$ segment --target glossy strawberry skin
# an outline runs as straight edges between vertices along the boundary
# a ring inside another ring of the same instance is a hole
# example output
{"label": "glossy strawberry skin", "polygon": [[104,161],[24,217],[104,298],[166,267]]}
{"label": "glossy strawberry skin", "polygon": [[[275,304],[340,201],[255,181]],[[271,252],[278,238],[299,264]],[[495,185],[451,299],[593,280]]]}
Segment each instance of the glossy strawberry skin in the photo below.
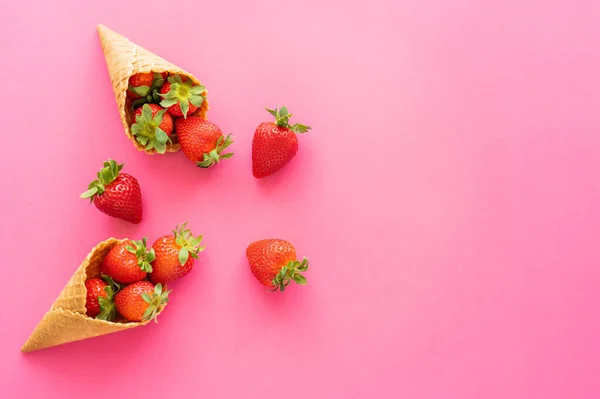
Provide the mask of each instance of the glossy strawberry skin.
{"label": "glossy strawberry skin", "polygon": [[263,285],[270,287],[274,287],[273,280],[282,268],[290,262],[296,260],[296,251],[293,245],[285,240],[277,239],[265,239],[250,244],[246,250],[246,255],[249,262],[252,273]]}
{"label": "glossy strawberry skin", "polygon": [[298,150],[298,142],[297,135],[290,129],[279,126],[272,122],[263,122],[258,127],[255,132],[252,143],[252,170],[254,177],[259,178],[265,177],[278,171],[286,165],[296,154]]}
{"label": "glossy strawberry skin", "polygon": [[118,313],[128,320],[134,322],[138,322],[142,321],[144,313],[148,308],[149,304],[142,297],[142,293],[152,294],[154,290],[154,285],[147,281],[140,281],[129,285],[119,291],[115,297],[115,305]]}
{"label": "glossy strawberry skin", "polygon": [[[133,87],[146,86],[151,87],[153,82],[154,76],[154,72],[148,73],[138,73],[131,76],[129,80],[129,85]],[[142,97],[128,89],[127,92],[127,97],[133,99],[138,99]]]}
{"label": "glossy strawberry skin", "polygon": [[130,240],[126,240],[117,244],[111,249],[104,259],[101,265],[101,272],[109,276],[116,282],[124,284],[130,284],[141,280],[145,278],[147,273],[140,268],[136,255],[128,250],[127,247],[134,245]]}
{"label": "glossy strawberry skin", "polygon": [[[167,108],[168,111],[172,116],[183,117],[183,113],[181,109],[180,104],[177,103]],[[166,94],[170,91],[171,83],[166,80],[160,91],[161,94]],[[198,107],[190,103],[189,104],[189,111],[188,109],[187,117],[193,114],[198,108]]]}
{"label": "glossy strawberry skin", "polygon": [[135,224],[141,222],[142,218],[142,202],[140,186],[137,180],[131,175],[124,173],[120,173],[115,180],[105,187],[105,192],[94,197],[93,201],[96,207],[102,212],[110,216],[128,221]]}
{"label": "glossy strawberry skin", "polygon": [[108,295],[105,289],[108,284],[100,278],[90,278],[85,281],[86,293],[86,312],[87,316],[91,317],[95,317],[102,311],[99,304],[98,297],[101,296],[106,298]]}
{"label": "glossy strawberry skin", "polygon": [[218,126],[214,123],[196,116],[190,116],[186,119],[182,118],[177,118],[175,122],[177,136],[182,150],[188,159],[194,162],[199,162],[203,160],[203,155],[215,149],[219,138],[223,136],[222,132]]}
{"label": "glossy strawberry skin", "polygon": [[[165,112],[162,117],[162,121],[159,127],[168,135],[172,134],[174,125],[173,122],[173,117],[167,112]],[[155,104],[148,104],[152,111],[152,117],[155,117],[158,112],[165,109],[159,105]],[[142,115],[142,108],[144,107],[140,107],[135,110],[134,117],[134,121],[137,117]]]}
{"label": "glossy strawberry skin", "polygon": [[178,256],[181,246],[176,241],[174,236],[170,235],[159,238],[152,246],[155,252],[156,257],[152,264],[153,271],[149,275],[149,280],[155,284],[161,283],[163,284],[176,280],[185,276],[190,273],[194,265],[194,259],[190,256],[184,265],[180,264]]}

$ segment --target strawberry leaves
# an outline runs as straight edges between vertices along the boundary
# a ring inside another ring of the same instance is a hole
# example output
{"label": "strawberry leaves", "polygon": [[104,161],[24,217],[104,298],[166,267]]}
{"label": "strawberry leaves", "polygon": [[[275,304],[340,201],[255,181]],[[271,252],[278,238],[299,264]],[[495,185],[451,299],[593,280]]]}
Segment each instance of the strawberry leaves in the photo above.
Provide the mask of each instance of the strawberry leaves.
{"label": "strawberry leaves", "polygon": [[199,259],[199,252],[203,251],[206,247],[200,245],[202,241],[202,235],[196,236],[193,235],[190,229],[187,229],[187,221],[180,226],[177,226],[173,232],[176,239],[176,243],[181,247],[178,256],[179,263],[183,266],[188,260],[190,256],[195,259]]}
{"label": "strawberry leaves", "polygon": [[304,133],[313,128],[309,126],[298,123],[290,126],[289,121],[290,117],[294,114],[290,114],[285,106],[280,107],[282,108],[275,108],[274,110],[266,108],[267,111],[276,118],[276,124],[281,127],[289,129],[296,133]]}
{"label": "strawberry leaves", "polygon": [[150,274],[153,270],[151,264],[155,259],[156,257],[154,248],[150,247],[150,249],[147,248],[147,237],[144,237],[142,240],[132,241],[132,245],[128,245],[126,248],[128,251],[136,255],[138,265],[140,269]]}
{"label": "strawberry leaves", "polygon": [[159,96],[159,92],[164,83],[163,74],[155,72],[151,88],[148,86],[141,86],[133,87],[129,84],[129,90],[134,93],[141,97],[134,101],[133,102],[131,107],[133,111],[138,107],[144,104],[151,103],[157,104],[161,101],[161,97]]}
{"label": "strawberry leaves", "polygon": [[96,319],[104,320],[108,321],[112,321],[116,318],[117,313],[114,301],[114,297],[119,290],[121,289],[121,285],[115,282],[112,278],[108,276],[103,274],[101,277],[109,284],[105,288],[106,294],[107,292],[107,297],[99,296],[98,299],[101,311],[96,317]]}
{"label": "strawberry leaves", "polygon": [[144,313],[142,320],[146,321],[153,320],[158,324],[157,316],[159,309],[165,304],[169,301],[168,295],[173,290],[163,291],[162,284],[159,283],[154,287],[154,291],[151,295],[145,292],[141,294],[143,300],[148,303],[148,307]]}
{"label": "strawberry leaves", "polygon": [[221,136],[217,141],[216,147],[212,151],[203,154],[203,159],[201,162],[197,162],[197,166],[203,168],[207,168],[217,163],[222,159],[230,158],[235,154],[229,153],[222,154],[223,150],[224,150],[233,143],[233,139],[231,137],[231,133],[225,137]]}
{"label": "strawberry leaves", "polygon": [[175,75],[168,78],[170,85],[169,91],[165,94],[159,94],[163,99],[160,103],[160,105],[167,108],[179,103],[184,118],[186,118],[188,114],[190,104],[196,107],[200,107],[204,101],[205,97],[201,94],[207,89],[202,85],[195,85],[193,81],[187,77],[185,83],[180,75]]}
{"label": "strawberry leaves", "polygon": [[300,273],[307,271],[309,262],[307,258],[303,258],[301,262],[297,260],[291,261],[281,269],[271,283],[276,287],[272,291],[280,290],[282,293],[292,280],[296,283],[300,285],[307,285],[307,279]]}
{"label": "strawberry leaves", "polygon": [[164,154],[166,150],[166,145],[170,140],[169,136],[160,127],[166,110],[164,109],[157,112],[155,116],[152,116],[152,108],[146,103],[142,108],[142,114],[136,117],[136,122],[131,127],[132,134],[134,135],[139,143],[146,146],[145,150],[155,149],[159,154]]}
{"label": "strawberry leaves", "polygon": [[107,185],[114,181],[118,176],[124,165],[125,164],[117,164],[117,162],[111,159],[107,160],[109,161],[104,162],[103,167],[97,174],[98,179],[91,182],[88,186],[88,190],[81,194],[80,197],[85,199],[89,198],[91,203],[96,195],[100,195],[104,193],[106,185]]}

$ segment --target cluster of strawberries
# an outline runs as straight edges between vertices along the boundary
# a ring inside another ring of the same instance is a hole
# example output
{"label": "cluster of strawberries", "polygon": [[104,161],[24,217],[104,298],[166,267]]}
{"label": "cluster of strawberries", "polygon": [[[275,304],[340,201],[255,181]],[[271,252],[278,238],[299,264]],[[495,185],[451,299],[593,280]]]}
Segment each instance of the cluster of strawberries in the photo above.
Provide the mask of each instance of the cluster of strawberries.
{"label": "cluster of strawberries", "polygon": [[[227,158],[233,157],[233,153],[224,153],[225,149],[233,143],[231,134],[225,136],[217,125],[196,115],[205,100],[206,90],[204,86],[195,83],[188,77],[180,75],[170,75],[166,72],[135,73],[129,80],[127,93],[128,103],[134,111],[135,120],[130,129],[138,142],[148,150],[154,150],[159,153],[164,153],[169,145],[178,142],[185,156],[200,167],[207,168]],[[309,130],[310,126],[299,124],[290,125],[289,120],[291,116],[285,106],[274,110],[267,109],[275,118],[275,122],[265,122],[259,125],[255,132],[252,144],[252,171],[255,178],[262,178],[278,171],[294,157],[298,149],[298,141],[295,133],[304,133]]]}
{"label": "cluster of strawberries", "polygon": [[171,235],[166,235],[157,239],[151,247],[147,248],[147,238],[138,241],[124,240],[113,246],[103,260],[100,269],[101,277],[88,278],[85,282],[87,292],[86,301],[87,316],[114,322],[119,317],[132,322],[148,321],[154,319],[159,311],[167,302],[170,291],[166,291],[166,284],[190,274],[199,253],[205,249],[201,246],[202,236],[194,236],[185,224],[176,228]]}
{"label": "cluster of strawberries", "polygon": [[[202,236],[194,236],[184,223],[169,235],[160,238],[148,249],[145,238],[139,241],[123,240],[112,248],[101,263],[101,277],[87,278],[85,285],[87,290],[86,307],[88,316],[103,320],[136,322],[152,320],[167,302],[170,291],[166,290],[166,284],[188,274],[204,247],[200,247]],[[206,168],[234,155],[223,151],[234,142],[229,134],[225,137],[217,125],[199,116],[199,110],[205,100],[206,89],[188,77],[176,74],[152,72],[135,74],[130,78],[127,93],[127,106],[131,107],[135,119],[131,125],[131,131],[137,141],[147,150],[165,153],[169,145],[179,143],[184,154],[199,167]],[[124,165],[111,159],[106,162],[81,197],[89,199],[102,213],[134,223],[141,223],[143,212],[140,186],[136,178],[122,171]],[[262,122],[255,131],[252,144],[252,171],[255,178],[262,178],[278,171],[294,157],[298,149],[297,133],[307,132],[311,127],[300,124],[289,125],[290,115],[285,107],[266,110],[275,117],[275,122]],[[268,239],[251,243],[245,251],[253,274],[262,284],[282,292],[291,281],[306,285],[306,278],[301,274],[308,269],[308,259],[297,260],[295,249],[291,243],[278,239]]]}

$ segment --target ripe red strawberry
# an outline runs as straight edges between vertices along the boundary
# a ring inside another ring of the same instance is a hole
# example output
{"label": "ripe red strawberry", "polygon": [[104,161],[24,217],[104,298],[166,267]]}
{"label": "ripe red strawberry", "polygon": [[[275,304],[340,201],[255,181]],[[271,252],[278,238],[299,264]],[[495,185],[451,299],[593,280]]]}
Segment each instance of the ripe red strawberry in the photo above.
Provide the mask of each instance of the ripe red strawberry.
{"label": "ripe red strawberry", "polygon": [[110,277],[116,282],[124,284],[130,284],[144,279],[152,270],[151,262],[155,260],[155,254],[153,248],[147,249],[145,236],[141,241],[137,241],[125,240],[115,245],[105,257],[101,265],[101,272]]}
{"label": "ripe red strawberry", "polygon": [[135,224],[139,223],[142,219],[142,202],[141,193],[138,181],[132,176],[128,174],[119,172],[123,169],[124,163],[119,165],[113,160],[104,161],[104,166],[97,175],[98,179],[89,184],[87,191],[80,195],[81,198],[89,198],[100,211],[112,217],[119,218]]}
{"label": "ripe red strawberry", "polygon": [[125,287],[116,294],[115,303],[118,313],[128,320],[133,322],[148,321],[156,318],[158,312],[162,306],[168,302],[168,294],[172,291],[164,291],[161,284],[154,285],[147,281],[140,281]]}
{"label": "ripe red strawberry", "polygon": [[166,150],[166,143],[170,141],[169,136],[173,130],[173,117],[163,108],[156,104],[146,104],[135,110],[135,122],[131,127],[132,134],[134,135],[139,143],[146,146],[145,150],[155,149],[158,153],[163,154]]}
{"label": "ripe red strawberry", "polygon": [[148,73],[139,73],[132,75],[129,79],[129,86],[127,92],[127,97],[134,99],[138,99],[147,96],[150,92],[154,77],[153,71]]}
{"label": "ripe red strawberry", "polygon": [[100,297],[107,298],[108,294],[105,289],[108,285],[106,282],[99,278],[90,278],[85,281],[86,293],[86,314],[90,317],[96,317],[101,311],[100,305],[98,299]]}
{"label": "ripe red strawberry", "polygon": [[191,79],[178,75],[168,76],[167,82],[165,82],[160,91],[160,95],[163,99],[159,104],[168,109],[169,113],[174,116],[182,116],[185,118],[195,112],[203,103],[206,90],[204,86],[194,84]]}
{"label": "ripe red strawberry", "polygon": [[225,138],[217,125],[207,120],[195,116],[191,116],[186,119],[181,118],[177,118],[175,122],[177,135],[182,150],[188,159],[195,163],[200,167],[207,168],[219,162],[220,160],[232,157],[233,153],[222,154],[223,150],[233,143],[230,134]]}
{"label": "ripe red strawberry", "polygon": [[296,154],[298,147],[298,141],[295,133],[304,133],[310,129],[310,126],[299,124],[289,125],[289,119],[293,114],[289,114],[286,106],[273,110],[267,109],[268,112],[275,116],[277,122],[264,122],[259,125],[255,132],[252,143],[252,169],[254,177],[258,178],[262,178],[276,172],[286,165]]}
{"label": "ripe red strawberry", "polygon": [[97,319],[112,321],[116,317],[116,312],[114,302],[114,295],[121,287],[108,276],[102,274],[102,278],[90,278],[85,281],[85,286],[87,291],[86,296],[86,314],[90,317],[94,317]]}
{"label": "ripe red strawberry", "polygon": [[252,273],[263,285],[270,287],[274,287],[274,291],[278,290],[283,291],[290,282],[292,280],[299,284],[304,285],[308,282],[300,272],[305,272],[308,268],[308,259],[304,258],[301,262],[296,259],[296,251],[292,244],[284,240],[278,239],[266,239],[249,244],[246,253]]}
{"label": "ripe red strawberry", "polygon": [[152,247],[155,253],[156,257],[152,264],[153,271],[148,275],[151,282],[156,283],[167,283],[183,277],[190,273],[194,265],[194,259],[198,259],[198,253],[204,250],[205,247],[200,247],[202,239],[202,235],[195,237],[187,227],[187,222],[180,227],[178,225],[171,235],[164,236],[156,240]]}

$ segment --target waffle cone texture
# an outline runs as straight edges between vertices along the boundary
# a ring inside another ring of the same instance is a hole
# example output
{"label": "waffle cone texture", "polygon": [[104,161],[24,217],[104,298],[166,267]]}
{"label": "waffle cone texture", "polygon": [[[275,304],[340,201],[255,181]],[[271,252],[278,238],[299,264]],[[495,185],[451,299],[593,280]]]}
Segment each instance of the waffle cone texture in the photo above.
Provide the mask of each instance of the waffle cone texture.
{"label": "waffle cone texture", "polygon": [[[130,127],[134,120],[133,112],[128,104],[126,92],[128,88],[129,78],[136,73],[167,72],[188,77],[196,84],[200,84],[199,80],[189,73],[147,50],[133,43],[124,37],[102,25],[97,26],[100,39],[120,116],[126,135],[132,142],[138,150],[151,154],[156,153],[154,149],[146,150],[144,146],[138,143],[131,131]],[[209,108],[207,99],[205,99],[199,109],[192,114],[205,119]],[[167,152],[177,152],[181,148],[177,142],[167,146]],[[206,90],[202,95],[206,97]]]}
{"label": "waffle cone texture", "polygon": [[[44,316],[21,349],[22,352],[29,352],[67,343],[134,328],[148,323],[148,321],[142,322],[113,322],[95,319],[87,316],[85,307],[87,291],[85,285],[86,279],[100,276],[100,266],[104,258],[113,247],[124,240],[114,238],[110,238],[95,246],[90,252],[68,282],[50,309]],[[164,308],[159,310],[159,314]]]}

